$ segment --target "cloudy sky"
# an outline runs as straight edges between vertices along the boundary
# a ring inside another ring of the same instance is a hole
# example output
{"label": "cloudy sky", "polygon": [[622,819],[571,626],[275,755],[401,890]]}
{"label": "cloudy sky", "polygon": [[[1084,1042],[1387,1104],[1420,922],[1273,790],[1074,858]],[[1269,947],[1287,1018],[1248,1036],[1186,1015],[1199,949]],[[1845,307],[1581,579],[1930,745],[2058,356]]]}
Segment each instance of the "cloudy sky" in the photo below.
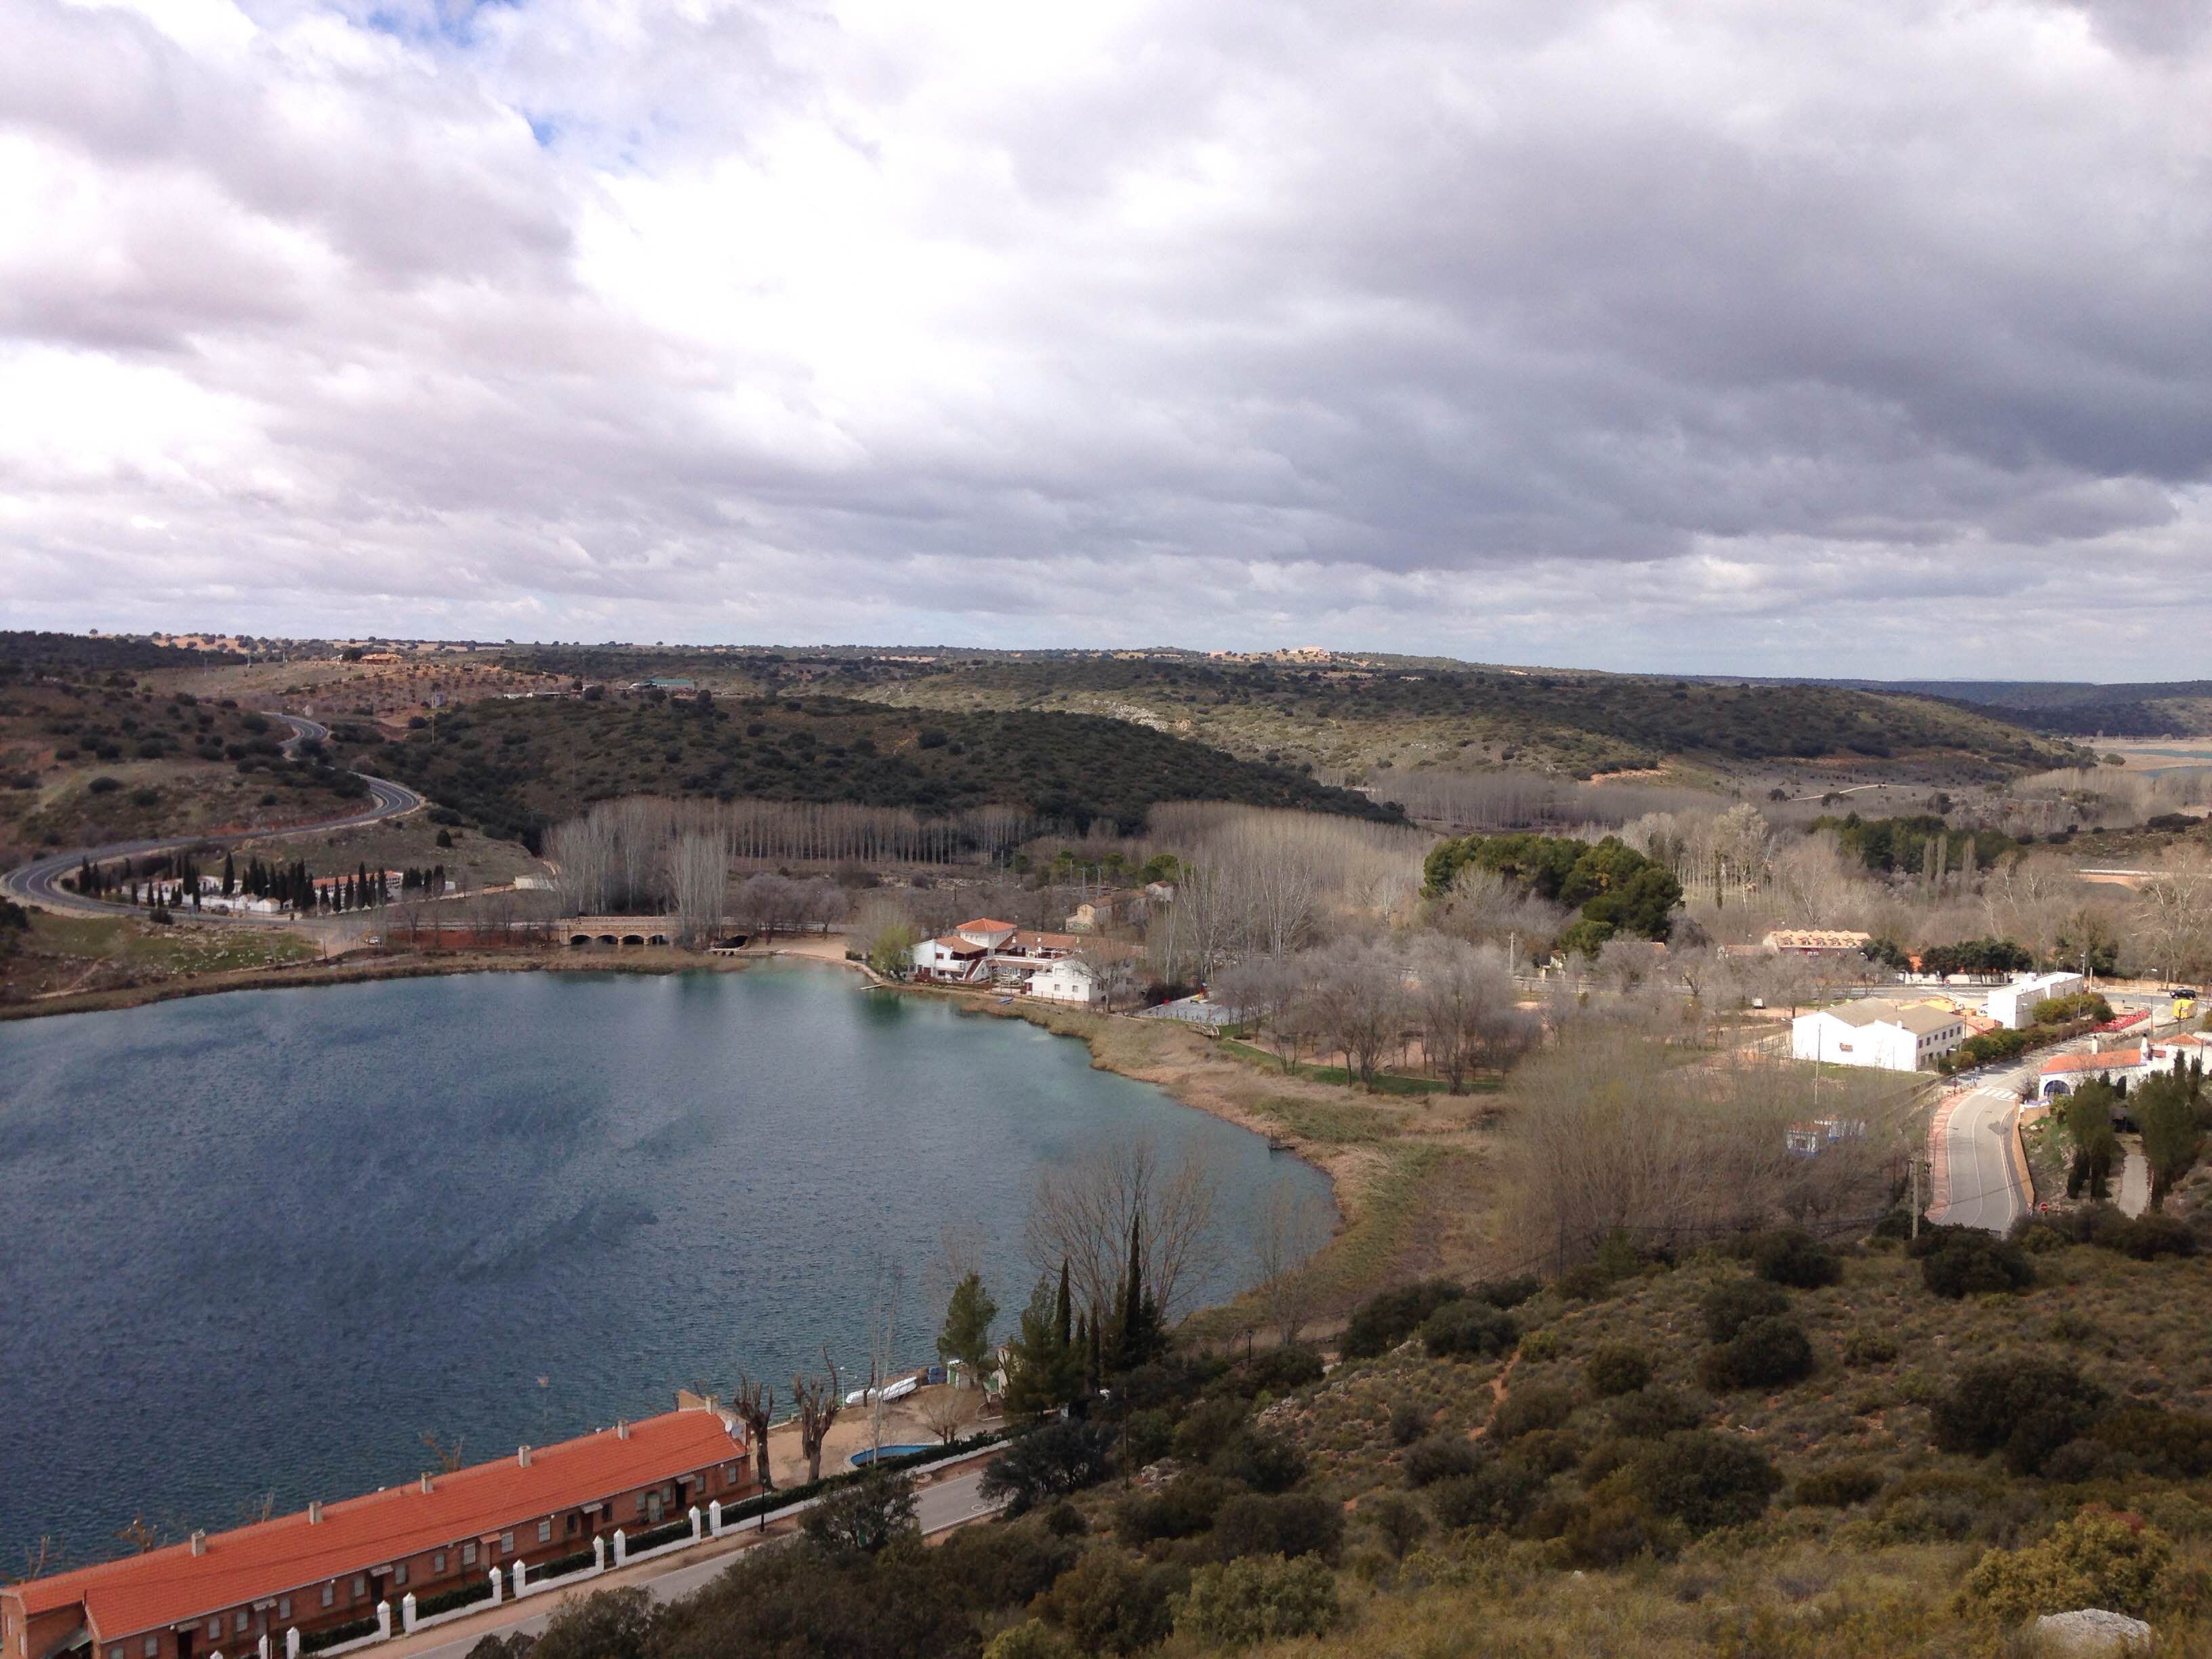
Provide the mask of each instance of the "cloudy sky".
{"label": "cloudy sky", "polygon": [[2212,30],[2192,0],[1371,3],[760,0],[0,0],[0,610],[9,625],[566,639],[1364,647],[1632,669],[2129,678],[2212,673]]}

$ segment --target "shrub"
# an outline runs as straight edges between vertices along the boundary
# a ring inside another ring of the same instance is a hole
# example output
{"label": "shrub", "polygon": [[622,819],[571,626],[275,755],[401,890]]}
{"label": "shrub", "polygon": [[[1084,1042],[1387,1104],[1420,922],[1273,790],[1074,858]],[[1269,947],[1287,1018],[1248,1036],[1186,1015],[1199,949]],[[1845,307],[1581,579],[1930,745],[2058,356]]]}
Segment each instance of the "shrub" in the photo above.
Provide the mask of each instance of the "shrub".
{"label": "shrub", "polygon": [[1747,1278],[1727,1280],[1708,1292],[1700,1304],[1709,1339],[1717,1344],[1730,1341],[1741,1327],[1753,1320],[1774,1317],[1787,1312],[1790,1304],[1786,1293],[1776,1285],[1759,1279]]}
{"label": "shrub", "polygon": [[1417,1488],[1425,1487],[1443,1480],[1472,1474],[1479,1460],[1473,1445],[1462,1438],[1434,1435],[1411,1446],[1405,1454],[1404,1467],[1409,1484]]}
{"label": "shrub", "polygon": [[1863,1327],[1853,1330],[1845,1339],[1842,1350],[1842,1357],[1846,1365],[1855,1367],[1886,1364],[1895,1361],[1900,1351],[1899,1343],[1890,1333],[1877,1328]]}
{"label": "shrub", "polygon": [[100,775],[90,780],[87,786],[88,793],[94,794],[104,794],[114,793],[122,787],[120,781],[112,776]]}
{"label": "shrub", "polygon": [[1814,1358],[1808,1337],[1796,1318],[1768,1317],[1744,1323],[1731,1340],[1709,1350],[1701,1358],[1698,1370],[1702,1385],[1711,1390],[1777,1387],[1801,1380],[1812,1372]]}
{"label": "shrub", "polygon": [[1190,1537],[1211,1528],[1220,1509],[1239,1489],[1235,1482],[1218,1475],[1197,1471],[1176,1477],[1156,1492],[1131,1493],[1115,1506],[1115,1532],[1124,1542],[1138,1548],[1157,1540]]}
{"label": "shrub", "polygon": [[1281,1556],[1288,1559],[1313,1554],[1334,1565],[1340,1552],[1344,1531],[1343,1510],[1335,1504],[1315,1494],[1290,1493],[1274,1496],[1248,1494],[1231,1498],[1222,1505],[1212,1530],[1210,1552],[1220,1560],[1249,1556]]}
{"label": "shrub", "polygon": [[1602,1569],[1618,1566],[1646,1553],[1658,1553],[1662,1545],[1658,1528],[1650,1510],[1638,1499],[1625,1494],[1614,1494],[1584,1504],[1570,1516],[1558,1534],[1570,1562],[1577,1567]]}
{"label": "shrub", "polygon": [[1473,1527],[1502,1530],[1518,1525],[1533,1510],[1545,1490],[1548,1480],[1541,1469],[1518,1457],[1507,1455],[1482,1458],[1473,1473],[1437,1483],[1429,1492],[1429,1503],[1439,1525],[1450,1531]]}
{"label": "shrub", "polygon": [[1750,1256],[1758,1278],[1774,1284],[1809,1291],[1836,1284],[1842,1279],[1842,1265],[1832,1250],[1802,1229],[1788,1228],[1764,1233],[1753,1241]]}
{"label": "shrub", "polygon": [[1512,1390],[1495,1406],[1488,1428],[1489,1437],[1503,1443],[1534,1431],[1559,1428],[1576,1408],[1577,1398],[1570,1389],[1558,1384],[1528,1384]]}
{"label": "shrub", "polygon": [[1257,1492],[1269,1493],[1285,1492],[1305,1476],[1307,1466],[1304,1454],[1289,1437],[1267,1431],[1249,1428],[1240,1431],[1215,1456],[1211,1466],[1222,1474],[1240,1480]]}
{"label": "shrub", "polygon": [[1036,1599],[1035,1610],[1067,1632],[1086,1653],[1133,1654],[1165,1638],[1170,1625],[1170,1599],[1175,1580],[1167,1569],[1139,1565],[1114,1547],[1093,1547]]}
{"label": "shrub", "polygon": [[1990,1550],[1968,1575],[1966,1595],[1984,1604],[2002,1620],[2015,1624],[2041,1614],[2087,1607],[2102,1608],[2140,1617],[2155,1609],[2166,1591],[2172,1551],[2169,1540],[2135,1516],[2117,1514],[2101,1506],[2090,1506],[2057,1526],[2045,1540],[2020,1550]]}
{"label": "shrub", "polygon": [[1614,1433],[1628,1438],[1655,1439],[1673,1432],[1697,1427],[1705,1419],[1705,1413],[1697,1403],[1673,1389],[1650,1387],[1619,1397],[1611,1407],[1611,1425]]}
{"label": "shrub", "polygon": [[1739,1439],[1701,1429],[1675,1432],[1642,1448],[1625,1470],[1629,1488],[1653,1513],[1677,1520],[1694,1531],[1745,1523],[1757,1517],[1782,1484],[1781,1478],[1761,1451]]}
{"label": "shrub", "polygon": [[1358,1512],[1373,1526],[1394,1559],[1402,1559],[1429,1528],[1429,1516],[1419,1504],[1400,1492],[1385,1491],[1362,1500]]}
{"label": "shrub", "polygon": [[547,1659],[641,1659],[652,1636],[655,1607],[649,1593],[640,1588],[624,1588],[563,1600],[555,1610],[531,1651]]}
{"label": "shrub", "polygon": [[1206,1399],[1187,1411],[1175,1426],[1172,1443],[1175,1454],[1187,1462],[1203,1462],[1211,1459],[1241,1429],[1249,1413],[1248,1403],[1231,1395]]}
{"label": "shrub", "polygon": [[983,1659],[1075,1659],[1079,1650],[1066,1635],[1052,1626],[1033,1619],[1000,1632],[983,1648]]}
{"label": "shrub", "polygon": [[2098,1424],[2093,1431],[2095,1440],[2135,1458],[2147,1474],[2167,1480],[2196,1480],[2212,1475],[2212,1415],[2172,1412],[2147,1403],[2124,1406]]}
{"label": "shrub", "polygon": [[1525,1274],[1495,1280],[1483,1281],[1472,1288],[1471,1295],[1502,1310],[1511,1310],[1541,1292],[1543,1282],[1536,1276]]}
{"label": "shrub", "polygon": [[1008,1514],[1018,1516],[1048,1498],[1062,1497],[1104,1480],[1111,1467],[1112,1431],[1103,1425],[1084,1421],[1072,1420],[1048,1424],[1020,1437],[987,1466],[978,1488],[986,1500],[1008,1499]]}
{"label": "shrub", "polygon": [[1175,1424],[1171,1415],[1164,1409],[1152,1408],[1131,1412],[1122,1424],[1123,1449],[1132,1466],[1141,1468],[1166,1456],[1172,1451]]}
{"label": "shrub", "polygon": [[1256,1355],[1231,1367],[1218,1385],[1223,1391],[1249,1399],[1263,1392],[1280,1395],[1321,1380],[1325,1370],[1319,1349],[1303,1345],[1286,1345]]}
{"label": "shrub", "polygon": [[1354,1310],[1342,1340],[1341,1351],[1346,1359],[1377,1358],[1406,1340],[1445,1304],[1465,1297],[1467,1291],[1455,1280],[1439,1278],[1420,1281],[1375,1297]]}
{"label": "shrub", "polygon": [[1519,1326],[1511,1315],[1471,1297],[1446,1303],[1425,1321],[1420,1329],[1425,1350],[1431,1358],[1492,1358],[1508,1352],[1519,1340]]}
{"label": "shrub", "polygon": [[1797,1504],[1844,1508],[1875,1498],[1885,1485],[1881,1472],[1866,1464],[1848,1462],[1832,1465],[1799,1478],[1792,1493]]}
{"label": "shrub", "polygon": [[1188,1594],[1179,1603],[1175,1620],[1176,1630],[1213,1647],[1241,1647],[1281,1638],[1322,1636],[1334,1627],[1341,1615],[1334,1577],[1323,1565],[1310,1557],[1290,1559],[1261,1556],[1200,1568],[1193,1577]]}
{"label": "shrub", "polygon": [[302,1636],[301,1646],[303,1653],[310,1653],[356,1639],[376,1632],[379,1627],[376,1619],[370,1618],[343,1623]]}
{"label": "shrub", "polygon": [[1649,1361],[1641,1351],[1626,1345],[1612,1344],[1601,1346],[1591,1354],[1584,1367],[1584,1378],[1592,1394],[1601,1400],[1630,1394],[1647,1387],[1653,1373]]}
{"label": "shrub", "polygon": [[807,1538],[830,1556],[872,1555],[917,1530],[914,1478],[902,1472],[871,1467],[862,1480],[840,1486],[805,1511],[800,1523]]}
{"label": "shrub", "polygon": [[[972,1613],[1026,1606],[1075,1560],[1080,1547],[1055,1530],[1050,1511],[1040,1519],[995,1526],[955,1529],[928,1553],[937,1575]],[[1055,1506],[1074,1513],[1072,1504]]]}
{"label": "shrub", "polygon": [[1411,1444],[1428,1433],[1432,1425],[1434,1413],[1431,1408],[1417,1401],[1400,1401],[1392,1407],[1388,1425],[1389,1437],[1395,1444],[1402,1447]]}
{"label": "shrub", "polygon": [[2063,1363],[2023,1357],[2014,1357],[1983,1361],[1967,1368],[1932,1407],[1935,1443],[1942,1450],[1977,1455],[2002,1450],[2008,1466],[2016,1474],[2039,1474],[2052,1452],[2094,1425],[2108,1400],[2106,1391]]}
{"label": "shrub", "polygon": [[1925,1286],[1937,1295],[1954,1299],[1978,1294],[2019,1292],[2033,1285],[2036,1273],[2027,1255],[2015,1244],[1977,1231],[1948,1239],[1921,1260]]}
{"label": "shrub", "polygon": [[[2188,1255],[2195,1253],[2197,1243],[2189,1226],[2177,1218],[2157,1212],[2148,1212],[2112,1231],[2110,1247],[2134,1259],[2142,1261],[2168,1255]],[[2096,1242],[2104,1245],[2107,1238],[2100,1237]]]}

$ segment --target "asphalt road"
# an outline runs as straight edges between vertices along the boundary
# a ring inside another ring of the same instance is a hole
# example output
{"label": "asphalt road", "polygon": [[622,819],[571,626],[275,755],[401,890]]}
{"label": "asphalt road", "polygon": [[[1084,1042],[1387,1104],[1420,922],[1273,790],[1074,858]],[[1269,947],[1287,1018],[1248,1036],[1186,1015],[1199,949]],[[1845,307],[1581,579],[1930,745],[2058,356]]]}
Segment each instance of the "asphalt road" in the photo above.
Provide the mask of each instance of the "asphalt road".
{"label": "asphalt road", "polygon": [[1977,1087],[1961,1097],[1953,1109],[1944,1129],[1950,1200],[1939,1221],[1981,1228],[2002,1235],[2029,1207],[2022,1175],[2012,1152],[2013,1125],[2020,1103],[2015,1089],[2001,1083]]}
{"label": "asphalt road", "polygon": [[[983,1465],[981,1462],[971,1470],[917,1492],[917,1520],[924,1534],[933,1534],[994,1513],[998,1506],[984,1503],[977,1492]],[[467,1634],[434,1646],[391,1650],[408,1659],[460,1659],[487,1635],[539,1634],[563,1598],[557,1593],[524,1603],[533,1610],[510,1623],[492,1626],[469,1620]],[[666,1571],[642,1581],[641,1586],[656,1602],[667,1602],[692,1593],[728,1568],[740,1551],[726,1551],[704,1559],[676,1565]]]}
{"label": "asphalt road", "polygon": [[[194,846],[223,847],[247,841],[328,833],[405,814],[424,805],[421,797],[401,784],[358,773],[369,786],[370,805],[339,817],[273,830],[137,841],[54,853],[0,875],[0,895],[55,912],[88,915],[138,914],[133,907],[82,897],[60,886],[61,880],[88,859],[96,861],[147,855]],[[327,727],[301,717],[271,713],[270,717],[291,727],[295,735],[283,745],[289,754],[302,741],[327,739]],[[195,922],[241,922],[268,926],[271,919],[264,916],[233,917],[204,911],[192,917]]]}

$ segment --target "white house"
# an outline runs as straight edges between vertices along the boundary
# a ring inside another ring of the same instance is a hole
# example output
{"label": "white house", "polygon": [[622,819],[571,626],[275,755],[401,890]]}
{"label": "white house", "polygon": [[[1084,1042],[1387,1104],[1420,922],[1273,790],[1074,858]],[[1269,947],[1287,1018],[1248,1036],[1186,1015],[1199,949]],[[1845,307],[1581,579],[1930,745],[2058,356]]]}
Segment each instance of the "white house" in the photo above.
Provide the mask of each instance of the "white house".
{"label": "white house", "polygon": [[2045,1101],[2063,1097],[2093,1079],[2131,1087],[2157,1073],[2173,1071],[2187,1058],[2202,1054],[2198,1038],[2185,1036],[2157,1042],[2148,1039],[2135,1043],[2093,1048],[2092,1052],[2054,1054],[2041,1066],[2037,1095]]}
{"label": "white house", "polygon": [[1091,1006],[1101,1000],[1103,994],[1095,974],[1086,963],[1072,957],[1064,957],[1037,969],[1029,976],[1024,989],[1028,995]]}
{"label": "white house", "polygon": [[1761,948],[1769,953],[1844,957],[1863,954],[1863,947],[1871,941],[1869,933],[1850,930],[1784,929],[1770,931],[1761,940]]}
{"label": "white house", "polygon": [[1990,991],[1987,1004],[1988,1016],[2009,1029],[2022,1030],[2032,1024],[2033,1010],[2040,1002],[2074,994],[2086,989],[2086,982],[2078,973],[2061,971],[2016,977],[2012,983]]}
{"label": "white house", "polygon": [[1918,1070],[1956,1048],[1969,1033],[1961,1015],[1926,1005],[1902,1006],[1883,999],[1868,999],[1816,1010],[1797,1017],[1792,1024],[1792,1054],[1797,1059],[1902,1071]]}
{"label": "white house", "polygon": [[913,949],[914,974],[916,980],[975,987],[991,987],[1020,994],[1090,1006],[1103,998],[1096,974],[1073,955],[1085,942],[1075,935],[1020,929],[1011,924],[983,917],[960,924],[951,933],[922,941]]}

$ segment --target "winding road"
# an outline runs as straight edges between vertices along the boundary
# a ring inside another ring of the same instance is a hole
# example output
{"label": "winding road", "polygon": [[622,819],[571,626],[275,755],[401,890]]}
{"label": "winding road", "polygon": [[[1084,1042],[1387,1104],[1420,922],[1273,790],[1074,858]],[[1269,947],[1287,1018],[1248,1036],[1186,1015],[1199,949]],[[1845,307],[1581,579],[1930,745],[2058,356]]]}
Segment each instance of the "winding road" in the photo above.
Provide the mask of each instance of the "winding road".
{"label": "winding road", "polygon": [[1936,1219],[1945,1224],[1978,1227],[2002,1236],[2030,1206],[2027,1188],[2015,1152],[2013,1128],[2020,1102],[2016,1088],[2004,1082],[1980,1086],[1957,1098],[1942,1128],[1942,1148],[1947,1164],[1948,1202]]}
{"label": "winding road", "polygon": [[[371,805],[342,817],[277,829],[135,841],[54,853],[0,875],[0,895],[57,913],[84,915],[139,914],[132,906],[84,897],[63,887],[60,882],[88,860],[97,862],[127,857],[139,857],[193,847],[223,847],[251,841],[327,833],[403,816],[425,805],[422,797],[401,784],[356,772],[369,787]],[[329,729],[310,719],[270,711],[268,717],[291,727],[294,735],[282,745],[289,756],[303,742],[326,740]],[[270,925],[267,916],[233,916],[208,912],[194,915],[193,921]]]}

